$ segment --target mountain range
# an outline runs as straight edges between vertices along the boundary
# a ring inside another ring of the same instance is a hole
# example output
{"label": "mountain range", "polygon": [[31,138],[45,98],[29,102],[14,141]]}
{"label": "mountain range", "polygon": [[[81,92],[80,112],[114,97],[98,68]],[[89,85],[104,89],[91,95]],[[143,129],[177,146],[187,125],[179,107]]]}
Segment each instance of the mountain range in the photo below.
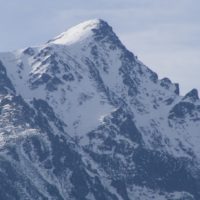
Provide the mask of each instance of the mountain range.
{"label": "mountain range", "polygon": [[197,89],[190,90],[184,97],[179,94],[179,85],[168,78],[159,79],[157,74],[146,66],[131,52],[124,46],[108,23],[100,19],[94,19],[82,23],[64,32],[58,36],[39,46],[22,49],[11,52],[0,53],[0,200],[7,200],[152,200],[200,200],[200,102]]}

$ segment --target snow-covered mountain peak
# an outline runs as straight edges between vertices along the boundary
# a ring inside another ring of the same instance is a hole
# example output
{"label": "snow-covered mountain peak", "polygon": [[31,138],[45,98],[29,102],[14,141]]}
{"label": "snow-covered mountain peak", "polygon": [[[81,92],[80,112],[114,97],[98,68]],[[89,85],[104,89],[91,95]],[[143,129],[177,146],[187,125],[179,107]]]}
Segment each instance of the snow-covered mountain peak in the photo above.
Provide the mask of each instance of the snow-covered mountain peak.
{"label": "snow-covered mountain peak", "polygon": [[62,33],[53,39],[48,42],[51,43],[63,45],[69,45],[74,43],[79,42],[93,35],[94,35],[93,29],[97,29],[95,30],[103,28],[101,27],[105,28],[105,25],[109,27],[109,25],[104,21],[100,19],[94,19],[86,21],[85,21],[73,27]]}
{"label": "snow-covered mountain peak", "polygon": [[122,43],[107,22],[96,19],[84,22],[72,28],[45,44],[37,47],[32,47],[7,53],[0,53],[0,195],[0,199],[48,199],[63,200],[67,199],[82,200],[129,200],[133,199],[144,200],[154,199],[171,200],[185,199],[200,200],[200,150],[199,146],[200,140],[199,132],[200,128],[200,102],[197,90],[192,90],[183,97],[179,95],[179,86],[168,78],[159,79],[157,74],[151,70],[140,61]]}
{"label": "snow-covered mountain peak", "polygon": [[184,100],[189,100],[193,102],[197,101],[198,99],[199,101],[198,90],[197,89],[193,89],[185,95],[183,99]]}

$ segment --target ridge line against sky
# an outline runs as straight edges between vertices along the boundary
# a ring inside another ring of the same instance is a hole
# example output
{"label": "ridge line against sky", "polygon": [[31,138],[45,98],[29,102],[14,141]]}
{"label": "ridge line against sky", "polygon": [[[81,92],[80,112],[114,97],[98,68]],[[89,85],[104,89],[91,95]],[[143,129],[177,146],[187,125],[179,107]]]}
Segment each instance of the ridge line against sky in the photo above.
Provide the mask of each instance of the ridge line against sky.
{"label": "ridge line against sky", "polygon": [[29,46],[33,46],[44,43],[64,31],[68,28],[88,19],[101,18],[107,21],[113,28],[116,33],[129,50],[136,54],[142,62],[158,73],[160,78],[164,77],[168,77],[174,82],[180,82],[181,94],[184,94],[193,88],[197,88],[200,92],[199,74],[200,70],[200,11],[199,13],[200,4],[200,0],[170,0],[166,1],[160,0],[112,0],[108,1],[104,0],[95,1],[89,0],[84,1],[78,0],[71,1],[61,0],[53,1],[45,0],[41,1],[37,0],[33,1],[21,0],[0,0],[1,11],[0,16],[1,29],[0,34],[0,51],[8,51]]}

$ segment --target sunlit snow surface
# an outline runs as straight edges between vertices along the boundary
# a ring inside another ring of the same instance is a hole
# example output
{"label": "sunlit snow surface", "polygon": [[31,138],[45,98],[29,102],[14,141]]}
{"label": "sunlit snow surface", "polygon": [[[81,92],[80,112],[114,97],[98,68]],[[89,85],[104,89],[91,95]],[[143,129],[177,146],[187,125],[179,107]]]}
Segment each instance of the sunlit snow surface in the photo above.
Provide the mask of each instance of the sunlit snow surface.
{"label": "sunlit snow surface", "polygon": [[91,30],[98,27],[99,23],[99,20],[98,19],[94,20],[90,20],[82,23],[74,27],[73,27],[65,32],[64,32],[52,40],[48,41],[55,44],[66,45],[70,45],[77,42],[80,42],[93,35],[93,34]]}

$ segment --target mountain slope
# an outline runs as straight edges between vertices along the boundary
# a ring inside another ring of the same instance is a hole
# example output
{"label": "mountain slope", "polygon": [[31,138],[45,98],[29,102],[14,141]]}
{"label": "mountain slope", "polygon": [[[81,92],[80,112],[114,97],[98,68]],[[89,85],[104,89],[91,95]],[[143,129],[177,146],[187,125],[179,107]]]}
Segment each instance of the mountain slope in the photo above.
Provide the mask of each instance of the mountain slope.
{"label": "mountain slope", "polygon": [[137,199],[141,200],[156,199],[191,199],[198,200],[200,196],[200,150],[199,146],[200,140],[199,130],[200,124],[200,102],[197,91],[194,89],[183,97],[179,95],[179,87],[167,78],[159,80],[157,74],[144,65],[136,56],[126,49],[112,29],[105,21],[96,19],[84,22],[70,29],[43,45],[7,53],[0,53],[0,112],[1,129],[0,136],[0,198],[5,199],[52,199],[99,200],[105,199],[122,200]]}

